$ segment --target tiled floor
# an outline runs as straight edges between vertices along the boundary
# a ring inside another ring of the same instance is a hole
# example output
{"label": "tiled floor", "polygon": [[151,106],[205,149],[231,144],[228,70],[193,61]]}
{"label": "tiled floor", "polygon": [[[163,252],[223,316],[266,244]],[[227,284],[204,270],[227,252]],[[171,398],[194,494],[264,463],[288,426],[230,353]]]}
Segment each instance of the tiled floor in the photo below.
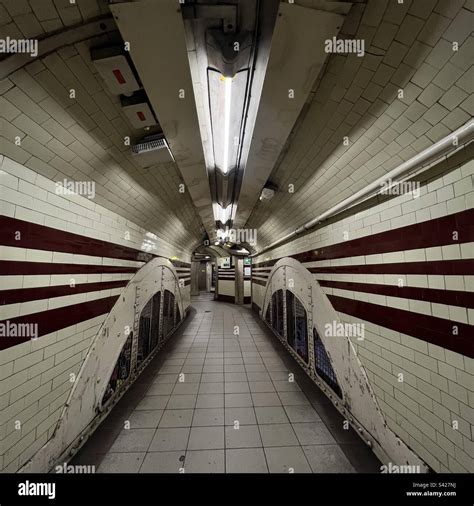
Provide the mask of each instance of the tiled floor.
{"label": "tiled floor", "polygon": [[[74,459],[75,463],[96,465],[98,472],[169,473],[185,472],[218,473],[316,472],[376,472],[380,464],[355,434],[342,428],[342,418],[257,317],[249,308],[209,300],[208,295],[193,299],[191,314],[183,326],[152,362]],[[289,372],[294,373],[296,381],[289,382]]]}

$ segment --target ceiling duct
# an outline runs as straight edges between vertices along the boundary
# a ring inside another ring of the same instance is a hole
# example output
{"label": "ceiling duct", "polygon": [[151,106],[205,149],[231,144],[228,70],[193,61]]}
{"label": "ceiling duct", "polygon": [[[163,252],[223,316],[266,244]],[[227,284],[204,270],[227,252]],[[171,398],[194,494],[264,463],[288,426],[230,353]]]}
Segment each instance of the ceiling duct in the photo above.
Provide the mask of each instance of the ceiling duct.
{"label": "ceiling duct", "polygon": [[138,143],[132,146],[132,154],[139,165],[143,168],[147,168],[157,164],[167,163],[173,161],[173,159],[167,142],[163,134],[154,134],[156,135],[147,136]]}

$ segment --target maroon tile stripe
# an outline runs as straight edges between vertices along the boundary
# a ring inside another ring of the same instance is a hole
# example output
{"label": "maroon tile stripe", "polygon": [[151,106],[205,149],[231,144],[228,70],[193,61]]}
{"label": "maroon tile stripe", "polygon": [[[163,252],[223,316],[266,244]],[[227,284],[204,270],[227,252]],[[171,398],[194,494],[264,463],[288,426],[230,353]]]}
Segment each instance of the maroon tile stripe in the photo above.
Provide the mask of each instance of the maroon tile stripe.
{"label": "maroon tile stripe", "polygon": [[469,259],[463,260],[449,260],[431,261],[409,262],[378,264],[355,265],[326,267],[308,267],[309,272],[323,274],[327,273],[370,274],[420,274],[443,275],[474,275],[474,260]]}
{"label": "maroon tile stripe", "polygon": [[[303,263],[315,261],[385,253],[464,243],[474,241],[474,209],[469,209],[461,212],[419,223],[343,242],[292,255],[291,257]],[[273,266],[279,259],[265,261],[254,264],[255,267]],[[453,240],[453,231],[458,233],[458,240]]]}
{"label": "maroon tile stripe", "polygon": [[[332,295],[328,296],[335,310],[355,317],[414,337],[464,355],[474,359],[474,326],[440,318],[398,309]],[[453,326],[457,327],[459,335],[453,335]]]}
{"label": "maroon tile stripe", "polygon": [[136,267],[130,267],[99,265],[62,263],[35,262],[23,261],[0,261],[0,275],[28,275],[51,274],[100,274],[111,273],[134,273],[140,268]]}
{"label": "maroon tile stripe", "polygon": [[[48,334],[109,312],[112,308],[119,296],[113,296],[50,310],[0,321],[2,325],[8,321],[13,324],[38,324],[38,337]],[[0,350],[1,350],[29,341],[31,337],[0,337]]]}
{"label": "maroon tile stripe", "polygon": [[2,231],[0,238],[0,244],[6,246],[78,254],[102,257],[117,258],[125,260],[148,261],[157,255],[113,243],[68,232],[5,216],[0,216],[0,227]]}
{"label": "maroon tile stripe", "polygon": [[0,291],[0,304],[9,304],[18,303],[36,300],[53,298],[70,295],[75,295],[79,293],[85,293],[108,289],[112,289],[126,286],[129,280],[121,280],[117,281],[76,284],[75,288],[68,285],[49,286],[43,287],[28,288],[4,290]]}
{"label": "maroon tile stripe", "polygon": [[[431,261],[409,262],[403,262],[379,264],[369,264],[338,266],[316,267],[306,267],[309,272],[317,274],[416,274],[439,275],[474,275],[474,259],[464,259],[462,260],[447,260]],[[254,272],[255,276],[268,278],[269,272]]]}
{"label": "maroon tile stripe", "polygon": [[371,283],[346,282],[341,281],[318,280],[319,284],[324,287],[328,287],[355,291],[402,298],[419,300],[469,308],[474,308],[474,292],[424,288],[418,287],[409,287],[407,286],[401,287],[390,285]]}
{"label": "maroon tile stripe", "polygon": [[267,282],[259,279],[253,278],[252,279],[252,283],[254,283],[262,286],[266,286]]}

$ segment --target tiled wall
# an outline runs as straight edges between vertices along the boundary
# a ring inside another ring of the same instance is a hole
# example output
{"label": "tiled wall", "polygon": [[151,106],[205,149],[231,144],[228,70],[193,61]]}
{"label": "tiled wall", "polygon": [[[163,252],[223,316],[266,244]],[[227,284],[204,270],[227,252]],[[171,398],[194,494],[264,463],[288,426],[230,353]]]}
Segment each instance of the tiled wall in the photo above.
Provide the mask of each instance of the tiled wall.
{"label": "tiled wall", "polygon": [[267,278],[276,260],[288,256],[299,259],[319,282],[344,323],[365,323],[365,340],[354,342],[360,359],[368,374],[383,412],[391,428],[435,471],[473,472],[474,390],[473,336],[474,332],[474,245],[473,214],[474,200],[472,146],[426,172],[430,179],[421,184],[419,198],[406,194],[391,198],[310,233],[254,259],[252,291],[254,304],[262,307]]}
{"label": "tiled wall", "polygon": [[236,293],[235,288],[235,268],[225,268],[219,267],[218,270],[217,296],[217,300],[228,302],[234,302]]}
{"label": "tiled wall", "polygon": [[[70,374],[77,374],[89,346],[118,296],[136,271],[155,254],[169,258],[174,263],[185,293],[189,292],[190,271],[189,266],[190,254],[160,240],[150,240],[144,229],[96,204],[85,196],[57,195],[55,182],[48,179],[2,155],[0,159],[0,217],[2,228],[0,247],[1,307],[0,322],[38,322],[38,339],[0,337],[0,471],[15,472],[50,438],[72,385]],[[190,304],[188,294],[184,305]]]}

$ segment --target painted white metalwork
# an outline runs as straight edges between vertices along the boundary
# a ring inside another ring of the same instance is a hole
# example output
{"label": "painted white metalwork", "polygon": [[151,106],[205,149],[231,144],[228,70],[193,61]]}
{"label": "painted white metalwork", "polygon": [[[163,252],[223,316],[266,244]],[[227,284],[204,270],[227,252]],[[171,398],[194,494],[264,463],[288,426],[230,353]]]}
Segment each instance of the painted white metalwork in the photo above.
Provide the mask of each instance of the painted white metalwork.
{"label": "painted white metalwork", "polygon": [[[52,437],[19,472],[47,472],[56,465],[66,462],[75,454],[124,393],[126,388],[121,389],[110,403],[108,400],[102,408],[101,403],[110,378],[124,344],[128,336],[126,329],[134,329],[134,337],[135,360],[132,356],[132,371],[125,385],[127,387],[135,380],[139,371],[133,369],[136,358],[136,343],[138,338],[137,317],[154,294],[167,289],[173,293],[183,319],[187,306],[184,305],[178,276],[171,262],[162,258],[155,258],[142,267],[129,282],[105,320],[88,351]],[[141,366],[142,371],[154,354],[153,352]],[[166,340],[164,339],[156,347],[155,354]]]}
{"label": "painted white metalwork", "polygon": [[[428,472],[426,464],[389,428],[379,405],[364,368],[358,357],[350,337],[329,337],[325,335],[325,324],[334,322],[338,325],[341,321],[319,284],[302,264],[291,258],[283,258],[275,264],[268,279],[261,315],[264,319],[273,294],[277,289],[283,289],[284,294],[288,288],[297,296],[305,308],[308,316],[308,342],[309,364],[304,362],[287,343],[285,337],[280,339],[304,370],[318,385],[384,464],[390,463],[400,465],[408,464],[420,466],[422,472]],[[312,326],[315,327],[324,345],[342,391],[343,399],[339,399],[320,377],[315,372],[314,348],[312,344]],[[294,287],[289,288],[288,282],[292,278]],[[286,306],[284,295],[284,307]]]}

